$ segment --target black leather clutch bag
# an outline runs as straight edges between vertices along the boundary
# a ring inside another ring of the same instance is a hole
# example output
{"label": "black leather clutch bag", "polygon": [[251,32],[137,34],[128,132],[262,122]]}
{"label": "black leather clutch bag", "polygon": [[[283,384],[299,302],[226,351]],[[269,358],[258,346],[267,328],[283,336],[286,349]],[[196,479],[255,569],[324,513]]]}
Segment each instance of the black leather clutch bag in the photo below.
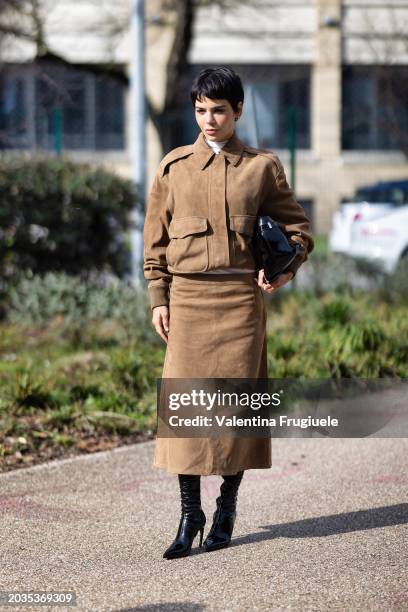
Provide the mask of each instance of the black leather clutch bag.
{"label": "black leather clutch bag", "polygon": [[257,217],[255,229],[253,237],[253,249],[256,262],[260,269],[264,268],[264,275],[267,282],[273,282],[278,276],[286,271],[288,267],[301,252],[301,248],[300,244],[294,242],[290,242],[290,238],[274,220],[267,215]]}

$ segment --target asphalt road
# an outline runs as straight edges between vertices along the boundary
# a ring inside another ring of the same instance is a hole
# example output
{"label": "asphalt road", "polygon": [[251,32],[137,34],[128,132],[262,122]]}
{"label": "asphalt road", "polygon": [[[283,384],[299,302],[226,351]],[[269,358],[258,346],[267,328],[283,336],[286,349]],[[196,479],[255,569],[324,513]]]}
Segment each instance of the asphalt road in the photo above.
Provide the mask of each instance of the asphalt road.
{"label": "asphalt road", "polygon": [[[152,442],[20,470],[0,475],[0,538],[1,552],[0,591],[76,591],[77,607],[2,606],[1,610],[89,610],[96,611],[153,610],[157,611],[258,610],[326,611],[331,610],[408,610],[407,568],[408,564],[408,439],[273,439],[273,467],[268,470],[247,470],[241,485],[233,544],[227,549],[209,553],[200,552],[197,537],[192,554],[187,558],[167,561],[161,555],[175,535],[179,519],[179,499],[176,476],[151,467],[153,448]],[[202,477],[202,497],[209,527],[221,477]]]}

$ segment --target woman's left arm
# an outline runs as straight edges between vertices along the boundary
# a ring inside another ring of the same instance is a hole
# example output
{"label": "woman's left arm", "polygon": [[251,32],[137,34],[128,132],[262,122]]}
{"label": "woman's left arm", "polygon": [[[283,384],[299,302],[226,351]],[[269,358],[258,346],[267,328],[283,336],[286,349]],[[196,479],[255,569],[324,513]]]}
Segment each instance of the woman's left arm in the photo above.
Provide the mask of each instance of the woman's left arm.
{"label": "woman's left arm", "polygon": [[[308,258],[314,247],[314,241],[311,232],[309,219],[307,217],[303,208],[297,201],[292,190],[288,184],[283,166],[278,157],[273,155],[263,186],[261,203],[258,214],[263,215],[268,215],[280,225],[289,234],[292,241],[297,242],[301,245],[301,252],[287,269],[287,272],[293,272],[292,279],[296,274],[298,269]],[[287,278],[286,282],[291,279]]]}

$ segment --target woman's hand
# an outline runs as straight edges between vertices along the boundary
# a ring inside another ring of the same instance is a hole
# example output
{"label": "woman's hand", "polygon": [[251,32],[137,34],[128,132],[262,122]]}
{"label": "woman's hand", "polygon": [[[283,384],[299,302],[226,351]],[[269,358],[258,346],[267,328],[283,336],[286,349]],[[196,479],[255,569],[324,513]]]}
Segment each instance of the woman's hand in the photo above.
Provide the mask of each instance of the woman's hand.
{"label": "woman's hand", "polygon": [[281,274],[273,283],[268,283],[265,278],[264,273],[264,269],[260,269],[258,275],[258,285],[268,293],[272,293],[275,290],[283,286],[289,282],[293,278],[294,274],[290,271],[286,273]]}
{"label": "woman's hand", "polygon": [[169,331],[169,306],[163,305],[153,308],[153,313],[152,322],[154,327],[156,331],[161,337],[167,345],[168,340],[167,335]]}

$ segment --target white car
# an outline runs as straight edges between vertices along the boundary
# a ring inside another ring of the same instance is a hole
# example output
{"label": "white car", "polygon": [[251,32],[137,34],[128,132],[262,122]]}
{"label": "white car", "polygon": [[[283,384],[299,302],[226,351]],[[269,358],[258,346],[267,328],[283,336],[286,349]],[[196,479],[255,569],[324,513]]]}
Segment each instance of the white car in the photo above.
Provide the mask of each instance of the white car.
{"label": "white car", "polygon": [[390,181],[388,182],[380,182],[376,184],[359,188],[351,201],[342,203],[340,209],[333,215],[333,223],[331,232],[329,236],[329,247],[332,252],[343,253],[348,253],[351,245],[351,234],[354,223],[363,220],[369,220],[381,217],[385,214],[397,207],[408,204],[408,181]]}
{"label": "white car", "polygon": [[355,221],[352,225],[350,247],[348,253],[354,257],[362,257],[380,263],[385,271],[392,273],[401,259],[408,256],[408,205],[398,208],[379,218],[367,221],[361,220]]}

